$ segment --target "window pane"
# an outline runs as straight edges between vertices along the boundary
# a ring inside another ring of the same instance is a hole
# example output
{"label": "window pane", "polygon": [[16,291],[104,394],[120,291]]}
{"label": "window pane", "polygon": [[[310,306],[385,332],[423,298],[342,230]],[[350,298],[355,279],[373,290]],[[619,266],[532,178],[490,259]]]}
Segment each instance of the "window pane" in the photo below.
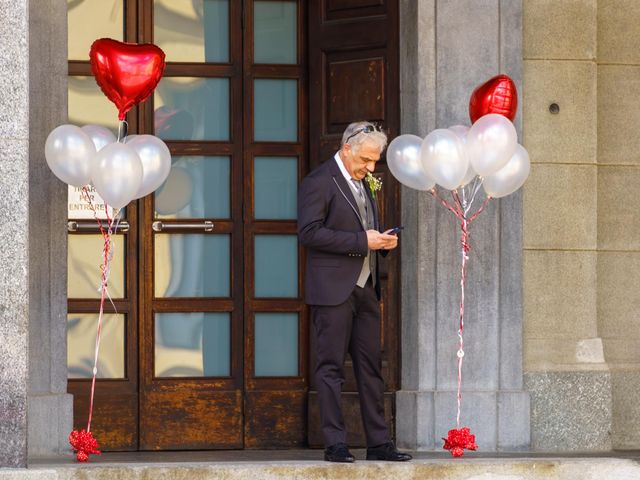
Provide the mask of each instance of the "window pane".
{"label": "window pane", "polygon": [[155,218],[171,219],[194,218],[214,218],[223,219],[230,218],[230,158],[225,156],[206,157],[196,156],[186,156],[182,157],[174,156],[172,168],[166,182],[155,191]]}
{"label": "window pane", "polygon": [[297,80],[257,79],[254,82],[254,137],[256,141],[284,141],[293,142],[297,141]]}
{"label": "window pane", "polygon": [[256,219],[297,219],[297,197],[298,159],[294,157],[255,157],[254,162],[254,214]]}
{"label": "window pane", "polygon": [[96,39],[107,37],[122,41],[124,29],[124,0],[67,0],[68,36],[68,60],[89,60],[89,53],[91,45]]}
{"label": "window pane", "polygon": [[298,297],[298,240],[296,235],[255,235],[255,297]]}
{"label": "window pane", "polygon": [[229,0],[154,0],[154,43],[164,50],[168,61],[175,62],[229,62]]}
{"label": "window pane", "polygon": [[98,86],[93,77],[77,76],[68,76],[68,107],[69,123],[80,126],[90,124],[101,125],[111,129],[117,134],[118,122],[118,111],[114,104],[108,100]]}
{"label": "window pane", "polygon": [[230,297],[230,239],[228,235],[180,234],[158,234],[154,236],[155,254],[155,297]]}
{"label": "window pane", "polygon": [[230,313],[157,313],[155,317],[155,377],[213,377],[230,375]]}
{"label": "window pane", "polygon": [[276,2],[272,1],[255,1],[254,6],[254,63],[279,64],[297,64],[297,7],[295,2],[287,1]]}
{"label": "window pane", "polygon": [[156,109],[154,115],[155,135],[166,140],[203,140],[220,141],[229,140],[229,79],[223,78],[164,77],[160,82],[155,92],[154,103]]}
{"label": "window pane", "polygon": [[254,363],[255,376],[298,376],[298,313],[255,313],[255,350]]}
{"label": "window pane", "polygon": [[[100,278],[101,274],[100,267],[102,263],[102,254],[104,244],[102,234],[70,234],[68,238],[68,264],[67,288],[69,298],[100,298],[99,288],[101,284]],[[125,279],[124,270],[126,254],[124,239],[125,235],[113,235],[113,255],[108,282],[108,290],[111,298],[124,298],[124,287]]]}
{"label": "window pane", "polygon": [[[68,378],[92,378],[92,373],[94,362],[95,343],[97,330],[98,314],[82,313],[70,313],[67,320],[67,337],[68,341],[67,350]],[[125,378],[125,316],[121,314],[104,314],[101,331],[101,339],[97,370],[97,378]]]}

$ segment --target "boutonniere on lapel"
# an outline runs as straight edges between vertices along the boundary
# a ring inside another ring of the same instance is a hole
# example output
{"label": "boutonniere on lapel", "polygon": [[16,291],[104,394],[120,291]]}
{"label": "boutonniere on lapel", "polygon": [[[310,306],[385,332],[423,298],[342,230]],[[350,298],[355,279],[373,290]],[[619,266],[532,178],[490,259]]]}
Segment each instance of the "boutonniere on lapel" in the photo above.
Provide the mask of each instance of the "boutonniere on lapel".
{"label": "boutonniere on lapel", "polygon": [[375,177],[369,172],[368,172],[365,178],[365,180],[367,183],[370,191],[374,199],[376,199],[376,193],[381,190],[382,186],[382,181],[379,179]]}

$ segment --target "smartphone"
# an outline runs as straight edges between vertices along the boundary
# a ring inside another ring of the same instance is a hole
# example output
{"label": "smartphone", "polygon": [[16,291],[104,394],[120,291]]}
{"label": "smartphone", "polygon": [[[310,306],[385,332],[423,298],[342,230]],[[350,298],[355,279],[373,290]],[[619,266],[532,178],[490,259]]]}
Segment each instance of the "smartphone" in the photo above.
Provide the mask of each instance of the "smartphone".
{"label": "smartphone", "polygon": [[403,227],[405,226],[398,226],[391,229],[391,230],[387,232],[387,234],[394,235],[398,233],[405,228]]}

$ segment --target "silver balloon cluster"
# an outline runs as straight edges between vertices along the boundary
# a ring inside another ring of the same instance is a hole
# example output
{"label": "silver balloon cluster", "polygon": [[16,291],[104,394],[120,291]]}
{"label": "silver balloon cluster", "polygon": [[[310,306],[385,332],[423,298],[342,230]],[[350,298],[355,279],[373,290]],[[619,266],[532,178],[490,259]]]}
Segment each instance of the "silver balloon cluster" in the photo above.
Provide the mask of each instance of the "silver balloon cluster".
{"label": "silver balloon cluster", "polygon": [[55,175],[64,182],[74,186],[80,187],[91,183],[106,203],[116,210],[125,207],[130,201],[147,195],[154,191],[164,183],[171,169],[171,156],[167,145],[158,137],[151,135],[132,135],[118,141],[113,133],[105,127],[94,125],[87,125],[82,128],[68,124],[55,128],[48,136],[45,146],[45,156],[48,165]]}
{"label": "silver balloon cluster", "polygon": [[479,119],[470,127],[458,125],[445,129],[436,129],[423,138],[408,134],[397,136],[389,145],[387,153],[387,163],[391,172],[398,181],[411,188],[419,190],[432,190],[437,184],[448,190],[456,190],[468,184],[477,176],[482,183],[483,188],[488,197],[497,198],[504,197],[518,190],[524,183],[530,172],[530,161],[526,149],[518,144],[516,130],[510,120],[500,114],[487,114]]}

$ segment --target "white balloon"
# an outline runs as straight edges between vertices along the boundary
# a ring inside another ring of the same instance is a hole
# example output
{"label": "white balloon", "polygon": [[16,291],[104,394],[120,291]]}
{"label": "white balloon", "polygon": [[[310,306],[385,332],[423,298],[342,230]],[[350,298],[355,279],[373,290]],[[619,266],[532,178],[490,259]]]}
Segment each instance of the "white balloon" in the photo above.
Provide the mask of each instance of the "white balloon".
{"label": "white balloon", "polygon": [[517,133],[514,126],[506,117],[496,114],[488,114],[477,120],[470,129],[467,135],[466,147],[470,162],[478,175],[485,177],[496,172],[506,165],[515,152],[517,144]]}
{"label": "white balloon", "polygon": [[155,211],[161,215],[169,215],[177,212],[181,210],[190,203],[193,191],[193,182],[191,176],[187,170],[181,167],[174,166],[171,170],[166,182],[156,191],[155,198]]}
{"label": "white balloon", "polygon": [[162,185],[167,178],[171,169],[171,155],[168,147],[162,140],[155,136],[151,135],[138,135],[124,143],[134,149],[142,161],[143,173],[141,184],[134,198],[140,198],[149,194]]}
{"label": "white balloon", "polygon": [[[460,140],[462,144],[462,150],[464,155],[468,157],[466,145],[466,138],[469,131],[470,127],[463,125],[455,125],[448,128],[452,131],[457,135]],[[475,178],[477,174],[473,168],[470,162],[469,163],[466,174],[460,184],[460,188],[461,187],[465,186]]]}
{"label": "white balloon", "polygon": [[141,184],[143,172],[142,162],[135,150],[128,145],[120,143],[111,143],[98,152],[92,170],[92,182],[98,193],[105,201],[109,205],[115,209],[123,208],[133,199]]}
{"label": "white balloon", "polygon": [[457,135],[452,131],[445,129],[436,129],[427,135],[423,141],[421,147],[421,158],[422,164],[427,175],[435,180],[438,184],[447,189],[452,190],[458,187],[466,174],[468,166],[468,161],[466,156],[463,151],[463,147]]}
{"label": "white balloon", "polygon": [[107,145],[116,142],[117,140],[114,134],[108,129],[102,126],[96,125],[86,125],[80,128],[90,137],[94,144],[96,151],[99,151]]}
{"label": "white balloon", "polygon": [[59,179],[68,184],[79,187],[88,184],[91,178],[91,164],[96,153],[96,149],[91,139],[81,128],[74,125],[67,124],[56,127],[48,136],[45,145],[45,156],[48,166]]}
{"label": "white balloon", "polygon": [[431,190],[435,185],[435,181],[429,178],[425,172],[420,157],[420,151],[422,140],[419,136],[408,134],[397,136],[389,145],[386,154],[387,165],[394,177],[403,184],[411,188],[419,190]]}
{"label": "white balloon", "polygon": [[507,164],[497,172],[484,178],[483,187],[488,196],[495,198],[500,198],[509,195],[519,189],[525,183],[530,171],[530,161],[528,153],[523,146],[517,144],[516,151]]}
{"label": "white balloon", "polygon": [[465,125],[456,125],[449,127],[449,131],[450,130],[456,134],[462,141],[466,141],[466,136],[470,128],[471,127],[469,127]]}

